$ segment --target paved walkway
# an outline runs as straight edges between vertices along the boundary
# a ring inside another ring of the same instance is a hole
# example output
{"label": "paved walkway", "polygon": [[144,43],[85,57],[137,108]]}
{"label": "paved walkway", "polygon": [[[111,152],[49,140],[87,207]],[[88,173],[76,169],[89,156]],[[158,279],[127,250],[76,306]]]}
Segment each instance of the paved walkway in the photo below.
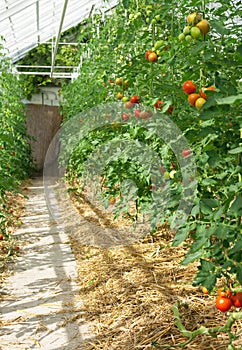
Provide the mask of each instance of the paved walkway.
{"label": "paved walkway", "polygon": [[82,315],[81,304],[77,302],[78,288],[76,281],[77,273],[75,260],[68,243],[68,237],[54,221],[50,218],[45,200],[43,184],[41,179],[34,179],[29,187],[29,191],[25,215],[22,219],[23,225],[16,232],[17,238],[25,242],[20,255],[14,265],[14,272],[7,280],[4,289],[9,294],[0,305],[1,315],[1,320],[5,324],[0,329],[0,350],[34,349],[55,350],[69,350],[82,349],[83,340],[91,337]]}

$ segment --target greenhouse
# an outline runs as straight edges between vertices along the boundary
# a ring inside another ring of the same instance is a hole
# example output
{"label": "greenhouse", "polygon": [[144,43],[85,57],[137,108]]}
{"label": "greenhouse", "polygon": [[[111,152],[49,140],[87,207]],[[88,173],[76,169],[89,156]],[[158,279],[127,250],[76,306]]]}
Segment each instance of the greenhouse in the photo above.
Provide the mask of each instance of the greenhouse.
{"label": "greenhouse", "polygon": [[150,350],[155,349],[242,350],[242,78],[242,6],[240,1],[187,0],[183,1],[127,0],[2,0],[0,4],[0,271],[0,349],[91,350]]}

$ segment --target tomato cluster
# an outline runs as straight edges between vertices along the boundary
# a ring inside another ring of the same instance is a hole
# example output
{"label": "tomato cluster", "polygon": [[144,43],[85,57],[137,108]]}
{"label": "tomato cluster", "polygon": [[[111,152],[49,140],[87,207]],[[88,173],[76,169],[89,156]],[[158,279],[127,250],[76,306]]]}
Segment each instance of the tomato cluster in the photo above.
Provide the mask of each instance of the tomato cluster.
{"label": "tomato cluster", "polygon": [[206,95],[205,91],[209,90],[212,91],[216,91],[215,87],[214,86],[210,86],[205,88],[203,87],[199,92],[199,93],[196,92],[197,88],[197,86],[190,80],[186,81],[185,81],[182,86],[183,91],[188,95],[188,103],[192,106],[197,108],[198,110],[201,109],[206,102],[206,99],[210,96]]}
{"label": "tomato cluster", "polygon": [[182,33],[178,36],[178,39],[182,41],[183,40],[187,41],[188,42],[192,40],[193,39],[198,40],[202,38],[202,35],[206,35],[209,32],[210,28],[209,22],[205,19],[202,19],[202,17],[200,13],[195,12],[190,14],[189,14],[187,18],[188,25],[185,26]]}
{"label": "tomato cluster", "polygon": [[225,312],[229,311],[232,306],[236,307],[237,308],[241,308],[242,306],[242,292],[240,291],[238,291],[234,293],[232,293],[230,289],[228,289],[222,288],[218,290],[218,293],[215,304],[217,309],[221,311],[221,312]]}

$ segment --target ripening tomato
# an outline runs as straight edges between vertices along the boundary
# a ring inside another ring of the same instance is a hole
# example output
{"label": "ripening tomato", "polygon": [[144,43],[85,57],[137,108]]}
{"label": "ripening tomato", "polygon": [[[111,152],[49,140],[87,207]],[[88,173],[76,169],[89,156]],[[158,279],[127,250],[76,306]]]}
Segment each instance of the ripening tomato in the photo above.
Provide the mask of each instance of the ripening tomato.
{"label": "ripening tomato", "polygon": [[116,84],[117,85],[122,86],[123,82],[122,78],[117,78],[115,82]]}
{"label": "ripening tomato", "polygon": [[125,107],[128,109],[130,109],[134,107],[134,103],[130,102],[132,101],[128,101],[125,103]]}
{"label": "ripening tomato", "polygon": [[205,94],[205,91],[210,90],[211,91],[215,91],[216,90],[214,86],[209,86],[211,87],[204,88],[203,87],[200,91],[201,98],[202,96],[204,99],[208,99],[206,98],[210,97]]}
{"label": "ripening tomato", "polygon": [[188,97],[188,102],[191,106],[195,106],[196,100],[197,102],[197,99],[201,97],[200,95],[196,93],[191,93],[193,94],[189,94]]}
{"label": "ripening tomato", "polygon": [[206,295],[210,294],[209,293],[209,292],[207,288],[203,286],[202,289],[202,293]]}
{"label": "ripening tomato", "polygon": [[216,308],[222,312],[226,312],[229,311],[232,305],[232,303],[231,299],[226,297],[218,296],[216,300]]}
{"label": "ripening tomato", "polygon": [[138,96],[135,95],[131,97],[130,100],[131,103],[140,103],[141,98],[142,97]]}
{"label": "ripening tomato", "polygon": [[187,17],[187,22],[192,24],[195,25],[202,19],[201,14],[196,13],[198,12],[194,12],[190,14]]}
{"label": "ripening tomato", "polygon": [[190,94],[195,92],[197,87],[196,86],[191,80],[187,80],[189,81],[184,82],[182,86],[183,91],[187,94]]}
{"label": "ripening tomato", "polygon": [[236,292],[236,294],[231,296],[231,300],[233,305],[234,306],[238,308],[241,308],[242,306],[242,292]]}
{"label": "ripening tomato", "polygon": [[112,197],[109,199],[109,203],[111,204],[114,204],[116,202],[116,198]]}
{"label": "ripening tomato", "polygon": [[151,62],[156,62],[158,59],[158,57],[156,53],[155,52],[151,52],[148,57],[148,60]]}
{"label": "ripening tomato", "polygon": [[195,106],[197,109],[201,109],[204,104],[206,103],[206,99],[205,99],[201,97],[200,97],[196,100],[195,105]]}
{"label": "ripening tomato", "polygon": [[123,96],[121,92],[118,92],[117,95],[117,99],[121,100],[123,97]]}
{"label": "ripening tomato", "polygon": [[206,20],[204,19],[202,20],[195,25],[200,29],[200,30],[203,35],[205,35],[209,32],[210,28],[209,22]]}
{"label": "ripening tomato", "polygon": [[223,288],[219,288],[218,291],[218,296],[223,297],[231,298],[232,297],[232,293],[230,289],[226,287],[221,287]]}

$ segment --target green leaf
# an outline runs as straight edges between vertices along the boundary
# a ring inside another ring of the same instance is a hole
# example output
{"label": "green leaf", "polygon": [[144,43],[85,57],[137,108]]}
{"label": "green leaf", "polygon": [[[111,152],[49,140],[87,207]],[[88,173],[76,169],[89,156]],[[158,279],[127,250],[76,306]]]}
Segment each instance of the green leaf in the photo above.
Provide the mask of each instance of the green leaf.
{"label": "green leaf", "polygon": [[209,290],[207,291],[211,292],[215,285],[217,277],[216,274],[203,270],[198,272],[194,279],[193,285],[195,286],[197,285],[204,286]]}
{"label": "green leaf", "polygon": [[172,246],[177,246],[183,242],[184,241],[185,241],[189,233],[188,229],[186,228],[182,228],[184,229],[180,229],[175,236],[172,243]]}
{"label": "green leaf", "polygon": [[190,263],[194,262],[194,261],[199,259],[203,255],[203,251],[199,250],[192,254],[186,254],[186,258],[181,262],[181,265],[188,265]]}
{"label": "green leaf", "polygon": [[236,268],[237,272],[236,273],[237,278],[240,284],[242,284],[242,264],[238,264]]}
{"label": "green leaf", "polygon": [[211,23],[212,27],[220,34],[223,35],[228,34],[228,29],[223,26],[220,21],[214,20],[212,20]]}
{"label": "green leaf", "polygon": [[242,215],[242,195],[239,195],[233,202],[229,210],[230,215],[231,213],[235,215],[237,217]]}
{"label": "green leaf", "polygon": [[229,256],[232,257],[235,253],[239,253],[238,252],[242,254],[242,238],[238,240],[233,247],[229,252]]}
{"label": "green leaf", "polygon": [[223,98],[216,98],[216,101],[218,105],[222,105],[227,104],[231,105],[232,104],[238,100],[242,100],[242,94],[238,94],[240,95],[234,95]]}
{"label": "green leaf", "polygon": [[237,154],[242,153],[242,146],[240,146],[236,148],[228,151],[228,153],[233,154]]}

